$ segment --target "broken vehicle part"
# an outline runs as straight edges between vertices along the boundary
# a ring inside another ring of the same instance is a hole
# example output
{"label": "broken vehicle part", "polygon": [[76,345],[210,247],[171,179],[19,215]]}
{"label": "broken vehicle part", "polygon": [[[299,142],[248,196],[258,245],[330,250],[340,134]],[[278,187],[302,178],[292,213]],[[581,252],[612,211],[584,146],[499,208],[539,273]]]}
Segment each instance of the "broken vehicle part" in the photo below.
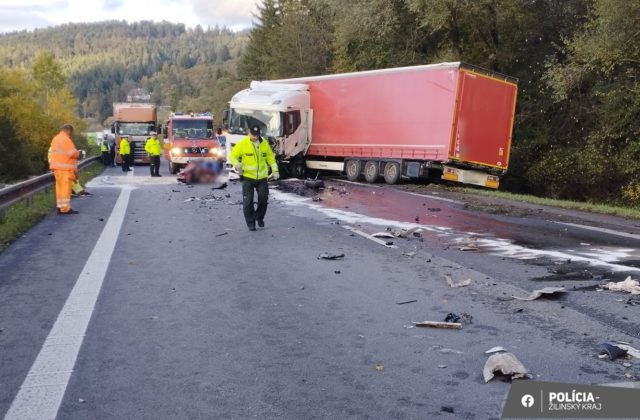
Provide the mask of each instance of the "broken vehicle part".
{"label": "broken vehicle part", "polygon": [[537,299],[544,295],[552,295],[558,293],[563,293],[567,290],[563,287],[546,287],[539,290],[534,290],[530,295],[526,297],[522,297],[512,296],[514,298],[520,300],[529,301]]}
{"label": "broken vehicle part", "polygon": [[528,378],[528,371],[520,361],[511,353],[506,352],[502,353],[494,353],[486,361],[483,371],[483,375],[485,383],[493,379],[496,373],[499,373],[512,379]]}

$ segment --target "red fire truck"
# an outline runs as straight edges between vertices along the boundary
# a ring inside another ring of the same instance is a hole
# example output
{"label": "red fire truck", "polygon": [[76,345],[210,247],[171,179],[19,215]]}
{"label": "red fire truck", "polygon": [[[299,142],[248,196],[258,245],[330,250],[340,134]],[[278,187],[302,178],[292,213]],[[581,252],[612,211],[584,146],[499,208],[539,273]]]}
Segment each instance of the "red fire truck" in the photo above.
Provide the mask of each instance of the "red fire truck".
{"label": "red fire truck", "polygon": [[223,164],[225,159],[225,150],[219,143],[213,127],[214,122],[212,113],[181,113],[177,112],[171,114],[163,128],[163,134],[165,146],[164,155],[169,164],[170,173],[175,174],[190,161],[201,160],[216,160]]}

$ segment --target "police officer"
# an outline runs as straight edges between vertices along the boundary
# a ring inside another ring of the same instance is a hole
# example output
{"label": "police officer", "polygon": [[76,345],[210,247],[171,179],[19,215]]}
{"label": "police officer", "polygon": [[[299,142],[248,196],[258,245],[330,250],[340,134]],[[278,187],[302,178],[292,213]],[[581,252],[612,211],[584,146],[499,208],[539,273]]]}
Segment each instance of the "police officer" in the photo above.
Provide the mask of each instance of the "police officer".
{"label": "police officer", "polygon": [[119,151],[121,159],[123,172],[131,171],[130,167],[131,147],[129,141],[128,136],[122,136],[120,142],[119,147]]}
{"label": "police officer", "polygon": [[150,172],[152,177],[160,177],[159,171],[160,163],[160,157],[162,153],[162,147],[159,141],[156,137],[157,133],[151,130],[150,135],[145,144],[145,151],[149,154],[150,160]]}
{"label": "police officer", "polygon": [[[229,160],[242,177],[243,209],[245,220],[250,231],[256,231],[256,221],[259,227],[264,227],[264,217],[266,213],[268,201],[268,186],[267,182],[269,166],[272,172],[271,178],[275,180],[279,179],[279,172],[273,151],[266,140],[262,138],[259,126],[255,125],[251,127],[249,135],[240,140],[232,149]],[[254,189],[258,194],[258,206],[254,209]]]}
{"label": "police officer", "polygon": [[101,158],[104,165],[107,166],[109,165],[109,147],[106,138],[104,138],[102,142],[100,144]]}

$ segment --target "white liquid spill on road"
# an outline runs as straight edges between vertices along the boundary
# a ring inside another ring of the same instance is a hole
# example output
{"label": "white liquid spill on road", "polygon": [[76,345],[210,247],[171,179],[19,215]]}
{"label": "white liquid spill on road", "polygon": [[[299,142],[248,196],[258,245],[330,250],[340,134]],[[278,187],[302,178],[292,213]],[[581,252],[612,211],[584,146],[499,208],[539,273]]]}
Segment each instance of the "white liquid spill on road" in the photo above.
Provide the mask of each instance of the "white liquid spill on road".
{"label": "white liquid spill on road", "polygon": [[132,188],[123,187],[109,218],[74,286],[6,415],[4,420],[33,419],[55,419],[72,373],[99,295],[124,219]]}
{"label": "white liquid spill on road", "polygon": [[375,217],[371,217],[349,211],[325,207],[307,198],[275,190],[270,190],[270,194],[277,200],[293,207],[305,207],[316,211],[330,218],[352,224],[366,224],[370,225],[406,229],[417,227],[440,236],[450,238],[452,244],[462,246],[471,244],[496,256],[524,260],[531,260],[539,258],[547,258],[558,261],[565,261],[569,260],[583,262],[615,272],[626,271],[640,271],[640,269],[615,263],[627,259],[640,259],[639,256],[633,257],[638,253],[638,249],[626,248],[619,248],[587,247],[583,250],[578,249],[556,250],[534,249],[515,244],[512,240],[493,237],[488,237],[478,233],[456,231],[447,227],[403,222]]}

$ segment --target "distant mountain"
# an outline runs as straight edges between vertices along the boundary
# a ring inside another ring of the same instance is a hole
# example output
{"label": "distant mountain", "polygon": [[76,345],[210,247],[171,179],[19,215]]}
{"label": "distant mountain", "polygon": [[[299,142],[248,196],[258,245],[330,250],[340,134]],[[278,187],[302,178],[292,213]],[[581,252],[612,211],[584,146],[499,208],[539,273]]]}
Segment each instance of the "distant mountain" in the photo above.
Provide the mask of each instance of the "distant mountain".
{"label": "distant mountain", "polygon": [[121,21],[107,21],[96,23],[68,24],[46,29],[11,33],[0,36],[0,66],[20,68],[29,66],[38,52],[45,51],[51,53],[63,66],[68,75],[71,88],[80,101],[79,113],[97,127],[112,114],[111,102],[124,101],[128,92],[136,88],[142,88],[150,93],[152,101],[160,105],[167,105],[176,110],[211,111],[218,115],[228,99],[228,95],[244,85],[235,81],[237,62],[248,41],[248,32],[235,33],[226,28],[203,28],[199,26],[188,30],[184,25],[165,22],[156,23],[147,21],[132,23]]}

